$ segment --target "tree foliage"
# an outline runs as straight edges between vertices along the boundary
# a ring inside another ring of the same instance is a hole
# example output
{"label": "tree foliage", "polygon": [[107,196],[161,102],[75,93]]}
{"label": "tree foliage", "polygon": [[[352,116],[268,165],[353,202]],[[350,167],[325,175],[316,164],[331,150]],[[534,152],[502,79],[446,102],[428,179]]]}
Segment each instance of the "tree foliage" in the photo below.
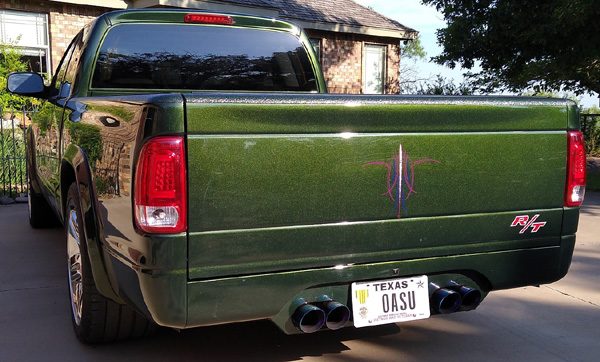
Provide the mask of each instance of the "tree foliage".
{"label": "tree foliage", "polygon": [[417,62],[426,59],[426,52],[421,42],[420,35],[419,37],[401,44],[401,62],[402,60],[400,76],[398,83],[400,93],[408,94],[415,93],[421,83],[428,80],[427,79],[420,77],[420,72],[417,66]]}
{"label": "tree foliage", "polygon": [[402,57],[414,60],[422,60],[426,58],[426,53],[421,41],[420,34],[417,38],[407,41],[401,46],[401,53]]}
{"label": "tree foliage", "polygon": [[7,90],[7,79],[8,75],[14,72],[24,72],[28,71],[27,63],[23,60],[19,48],[12,44],[8,44],[0,43],[0,106],[3,110],[12,109],[16,109],[29,108],[34,105],[39,104],[39,101],[33,99],[33,98],[14,95]]}
{"label": "tree foliage", "polygon": [[582,120],[581,129],[584,134],[585,143],[586,149],[586,154],[597,157],[600,156],[600,109],[595,106],[588,109],[582,110]]}
{"label": "tree foliage", "polygon": [[443,15],[448,27],[438,30],[438,41],[444,48],[442,54],[434,58],[437,63],[447,65],[453,68],[458,65],[471,70],[479,61],[482,71],[472,75],[484,92],[503,90],[515,92],[528,88],[537,87],[541,89],[562,90],[580,94],[592,91],[600,92],[600,1],[596,0],[422,0],[423,4],[435,6]]}
{"label": "tree foliage", "polygon": [[424,95],[473,95],[475,91],[472,85],[467,80],[457,85],[452,78],[448,78],[444,77],[440,74],[438,74],[435,80],[431,80],[424,82],[420,82],[413,91],[414,93]]}

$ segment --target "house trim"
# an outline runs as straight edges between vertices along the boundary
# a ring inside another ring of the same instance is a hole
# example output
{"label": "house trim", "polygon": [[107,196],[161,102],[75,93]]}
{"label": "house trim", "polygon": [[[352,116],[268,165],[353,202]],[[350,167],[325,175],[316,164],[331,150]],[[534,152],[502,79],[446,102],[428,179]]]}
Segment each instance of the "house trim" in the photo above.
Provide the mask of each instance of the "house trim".
{"label": "house trim", "polygon": [[310,22],[292,18],[280,17],[290,21],[300,26],[305,29],[310,29],[341,33],[345,33],[356,34],[405,40],[409,40],[416,39],[418,32],[403,31],[379,28],[359,26],[321,22]]}
{"label": "house trim", "polygon": [[128,1],[120,0],[102,0],[101,4],[96,0],[48,0],[49,2],[64,3],[79,5],[101,7],[105,8],[124,9],[128,8]]}

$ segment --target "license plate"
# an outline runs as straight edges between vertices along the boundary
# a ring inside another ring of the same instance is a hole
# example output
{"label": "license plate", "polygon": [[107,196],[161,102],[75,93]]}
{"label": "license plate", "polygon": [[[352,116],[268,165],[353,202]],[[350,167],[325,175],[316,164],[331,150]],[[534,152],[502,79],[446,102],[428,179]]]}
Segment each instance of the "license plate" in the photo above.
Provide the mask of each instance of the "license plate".
{"label": "license plate", "polygon": [[362,327],[401,322],[429,318],[430,314],[428,283],[428,277],[424,275],[415,277],[364,282],[352,283],[352,294],[354,326],[358,328]]}

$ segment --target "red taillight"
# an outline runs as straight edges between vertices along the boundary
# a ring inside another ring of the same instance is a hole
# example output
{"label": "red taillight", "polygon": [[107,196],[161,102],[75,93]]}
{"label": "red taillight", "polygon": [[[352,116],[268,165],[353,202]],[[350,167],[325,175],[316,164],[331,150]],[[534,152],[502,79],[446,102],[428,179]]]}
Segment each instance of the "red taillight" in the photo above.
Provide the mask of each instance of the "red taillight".
{"label": "red taillight", "polygon": [[138,228],[149,233],[177,233],[185,231],[187,227],[186,215],[187,195],[186,170],[184,141],[182,137],[156,137],[147,142],[142,149],[137,163],[134,192],[135,216]]}
{"label": "red taillight", "polygon": [[194,13],[190,13],[185,15],[184,22],[189,23],[211,24],[222,25],[232,25],[233,21],[232,17],[228,16],[212,14]]}
{"label": "red taillight", "polygon": [[571,207],[576,206],[580,206],[584,199],[586,180],[586,168],[587,170],[584,138],[582,132],[576,131],[569,131],[567,144],[568,148],[567,163],[567,179],[564,206]]}

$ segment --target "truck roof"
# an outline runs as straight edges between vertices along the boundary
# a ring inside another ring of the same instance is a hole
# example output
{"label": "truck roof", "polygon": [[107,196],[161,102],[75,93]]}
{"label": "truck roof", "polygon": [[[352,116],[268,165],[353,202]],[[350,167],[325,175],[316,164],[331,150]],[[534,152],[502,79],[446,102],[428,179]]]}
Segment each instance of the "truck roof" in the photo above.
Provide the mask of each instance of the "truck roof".
{"label": "truck roof", "polygon": [[[300,35],[300,27],[291,22],[279,19],[254,15],[235,13],[207,11],[196,9],[133,9],[129,10],[119,10],[106,13],[100,16],[98,20],[105,20],[108,26],[126,23],[169,23],[182,24],[186,23],[222,25],[227,25],[256,28],[265,28],[282,31],[286,31],[296,35]],[[185,17],[189,15],[198,15],[201,14],[210,15],[203,20]],[[217,19],[230,19],[231,23],[225,24]]]}

